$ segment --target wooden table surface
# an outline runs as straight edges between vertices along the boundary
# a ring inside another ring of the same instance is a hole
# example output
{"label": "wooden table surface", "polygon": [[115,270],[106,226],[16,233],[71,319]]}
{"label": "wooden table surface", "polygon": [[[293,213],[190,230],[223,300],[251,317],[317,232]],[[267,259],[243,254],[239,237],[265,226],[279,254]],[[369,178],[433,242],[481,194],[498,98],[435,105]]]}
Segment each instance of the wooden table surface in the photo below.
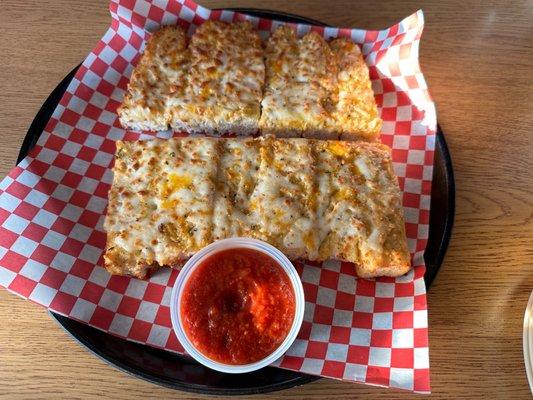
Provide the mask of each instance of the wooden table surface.
{"label": "wooden table surface", "polygon": [[[457,186],[457,212],[452,239],[443,265],[429,293],[430,358],[433,398],[530,398],[522,352],[522,327],[524,310],[533,285],[533,225],[532,221],[533,155],[533,7],[531,1],[508,2],[459,0],[449,1],[336,1],[238,0],[234,1],[201,1],[207,7],[258,7],[300,14],[333,25],[377,29],[387,27],[420,8],[425,10],[426,25],[421,44],[421,64],[438,109],[438,117],[451,150]],[[106,0],[46,1],[3,0],[0,9],[0,26],[2,30],[0,69],[0,176],[5,175],[13,166],[25,133],[39,107],[59,81],[84,58],[105,31],[110,21]],[[104,363],[74,342],[40,307],[0,289],[0,398],[94,398],[103,396],[117,399],[134,397],[194,399],[203,397],[165,389],[129,376]],[[323,399],[328,398],[422,398],[418,395],[323,379],[311,384],[255,398]]]}

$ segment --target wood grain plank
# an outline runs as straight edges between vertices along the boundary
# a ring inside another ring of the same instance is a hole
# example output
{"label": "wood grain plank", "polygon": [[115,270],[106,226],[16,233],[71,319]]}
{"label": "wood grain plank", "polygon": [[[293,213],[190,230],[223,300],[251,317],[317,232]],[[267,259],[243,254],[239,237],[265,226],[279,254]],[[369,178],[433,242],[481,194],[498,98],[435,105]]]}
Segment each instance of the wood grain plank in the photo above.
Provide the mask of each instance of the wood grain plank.
{"label": "wood grain plank", "polygon": [[[317,19],[332,25],[378,29],[387,27],[420,8],[424,8],[426,25],[421,44],[421,65],[438,108],[438,115],[452,154],[457,183],[457,214],[452,240],[443,266],[429,294],[430,352],[433,399],[468,398],[530,398],[523,364],[521,339],[523,312],[533,285],[532,206],[533,120],[533,8],[530,1],[511,2],[460,0],[447,1],[336,1],[237,0],[227,1],[211,0],[200,2],[207,7],[254,7],[290,12]],[[60,80],[82,60],[106,30],[110,20],[107,0],[89,0],[27,1],[3,0],[0,15],[2,31],[0,70],[0,130],[2,137],[0,156],[0,176],[12,168],[25,133],[39,107]],[[129,376],[107,365],[83,349],[49,318],[45,310],[0,289],[0,367],[1,397],[6,399],[59,398],[85,399],[103,397],[126,399],[134,397],[196,399],[206,397],[167,390]],[[317,382],[254,399],[352,399],[357,397],[373,399],[408,398],[420,399],[418,395],[322,379]]]}

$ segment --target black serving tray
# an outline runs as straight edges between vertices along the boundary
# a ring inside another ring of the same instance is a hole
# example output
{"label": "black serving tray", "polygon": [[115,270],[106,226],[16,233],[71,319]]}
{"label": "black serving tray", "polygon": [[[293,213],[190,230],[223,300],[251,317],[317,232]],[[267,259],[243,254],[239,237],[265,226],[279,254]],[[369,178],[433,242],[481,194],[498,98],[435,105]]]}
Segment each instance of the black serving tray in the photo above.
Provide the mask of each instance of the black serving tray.
{"label": "black serving tray", "polygon": [[[151,347],[127,341],[108,334],[84,324],[51,312],[50,315],[74,338],[95,355],[121,370],[133,375],[165,387],[191,392],[215,395],[245,395],[270,392],[301,385],[320,379],[318,377],[272,367],[268,367],[249,373],[237,375],[227,374],[211,370],[186,357]],[[437,131],[431,202],[429,237],[424,256],[426,264],[425,282],[428,289],[435,278],[442,263],[449,241],[455,213],[455,187],[451,159],[440,125]],[[35,117],[26,135],[19,153],[17,163],[21,161],[35,144],[76,72],[79,65],[65,77],[48,97]],[[285,13],[264,10],[236,8],[231,10],[264,18],[317,25],[325,25],[318,21]]]}

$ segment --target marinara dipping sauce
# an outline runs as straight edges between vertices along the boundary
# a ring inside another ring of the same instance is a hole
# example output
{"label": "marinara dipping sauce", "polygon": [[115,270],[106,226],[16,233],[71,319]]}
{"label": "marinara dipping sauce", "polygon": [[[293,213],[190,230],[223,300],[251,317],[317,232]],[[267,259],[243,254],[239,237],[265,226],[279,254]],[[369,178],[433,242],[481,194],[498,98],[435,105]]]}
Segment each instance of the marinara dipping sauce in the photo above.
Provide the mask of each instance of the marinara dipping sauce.
{"label": "marinara dipping sauce", "polygon": [[205,356],[217,362],[233,365],[248,364],[263,359],[274,351],[286,338],[295,317],[295,295],[290,279],[277,261],[261,251],[248,248],[232,248],[216,252],[202,260],[190,276],[182,291],[180,313],[184,332],[197,350]]}

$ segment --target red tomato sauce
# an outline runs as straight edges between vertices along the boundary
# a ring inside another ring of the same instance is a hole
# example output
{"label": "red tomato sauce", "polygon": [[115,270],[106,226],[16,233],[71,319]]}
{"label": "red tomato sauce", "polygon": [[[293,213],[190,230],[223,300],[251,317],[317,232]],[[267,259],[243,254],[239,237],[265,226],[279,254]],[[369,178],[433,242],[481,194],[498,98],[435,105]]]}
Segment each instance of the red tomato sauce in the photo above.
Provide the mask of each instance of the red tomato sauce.
{"label": "red tomato sauce", "polygon": [[231,365],[246,364],[261,360],[270,354],[283,342],[291,327],[295,314],[295,295],[289,278],[277,262],[264,253],[250,249],[240,248],[226,250],[215,253],[203,261],[191,275],[183,291],[180,311],[185,333],[197,350],[212,360]]}

